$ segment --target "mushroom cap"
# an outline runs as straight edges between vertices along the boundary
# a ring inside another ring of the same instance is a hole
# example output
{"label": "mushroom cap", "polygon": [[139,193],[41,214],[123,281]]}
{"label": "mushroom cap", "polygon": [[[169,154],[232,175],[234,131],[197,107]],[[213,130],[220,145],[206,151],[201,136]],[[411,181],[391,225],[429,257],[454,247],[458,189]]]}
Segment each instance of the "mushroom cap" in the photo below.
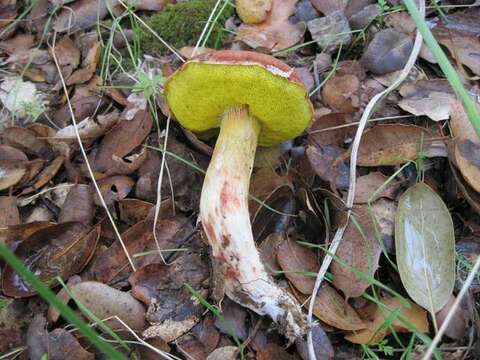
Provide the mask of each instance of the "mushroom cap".
{"label": "mushroom cap", "polygon": [[220,126],[221,117],[224,112],[233,106],[247,105],[251,116],[257,117],[261,125],[258,143],[263,146],[270,146],[295,137],[301,134],[311,121],[313,109],[306,89],[293,69],[283,62],[268,55],[247,51],[236,51],[224,50],[203,54],[189,61],[168,78],[164,86],[164,93],[170,109],[183,127],[199,132]]}

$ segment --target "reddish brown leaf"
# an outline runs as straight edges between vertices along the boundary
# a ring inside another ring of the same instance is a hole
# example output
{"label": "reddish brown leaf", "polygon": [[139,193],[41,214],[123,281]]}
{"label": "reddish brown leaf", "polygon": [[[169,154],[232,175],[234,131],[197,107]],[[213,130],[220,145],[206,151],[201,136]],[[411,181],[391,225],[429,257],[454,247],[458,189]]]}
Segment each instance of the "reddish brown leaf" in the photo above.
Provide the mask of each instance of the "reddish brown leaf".
{"label": "reddish brown leaf", "polygon": [[318,114],[318,111],[314,115],[314,122],[308,131],[309,136],[308,137],[310,142],[315,144],[326,145],[333,145],[342,146],[344,142],[347,131],[345,127],[336,129],[329,130],[325,131],[325,129],[333,128],[339,126],[345,125],[345,113],[332,113],[325,115]]}
{"label": "reddish brown leaf", "polygon": [[44,228],[49,227],[53,224],[51,223],[41,221],[43,222],[33,222],[19,225],[9,226],[5,228],[0,228],[0,242],[2,242],[8,246],[13,250],[15,250],[19,243],[25,240],[38,231]]}
{"label": "reddish brown leaf", "polygon": [[4,142],[2,143],[9,145],[18,149],[29,155],[32,155],[46,160],[50,158],[52,154],[51,150],[46,141],[47,140],[39,139],[34,131],[25,128],[17,127],[9,127],[11,128],[4,129],[0,135],[0,139]]}
{"label": "reddish brown leaf", "polygon": [[350,74],[341,75],[337,74],[330,78],[325,84],[322,91],[322,101],[327,105],[336,111],[349,113],[356,111],[360,105],[360,93],[359,95],[360,87],[360,82],[357,76]]}
{"label": "reddish brown leaf", "polygon": [[257,355],[256,359],[259,360],[295,360],[295,357],[287,352],[286,351],[285,349],[278,345],[274,343],[269,343],[263,348],[258,351],[256,355]]}
{"label": "reddish brown leaf", "polygon": [[74,70],[79,65],[80,59],[80,52],[79,50],[69,36],[65,36],[59,40],[57,40],[54,47],[49,48],[49,51],[53,59],[53,53],[56,58],[59,65],[63,67],[64,66],[71,65]]}
{"label": "reddish brown leaf", "polygon": [[28,161],[28,157],[20,150],[14,147],[8,145],[4,145],[0,144],[0,160],[11,160],[24,161]]}
{"label": "reddish brown leaf", "polygon": [[91,27],[108,15],[107,2],[103,1],[98,2],[95,0],[80,0],[73,3],[68,9],[64,8],[56,18],[54,22],[53,29],[58,32],[64,32],[68,31],[73,32],[90,28]]}
{"label": "reddish brown leaf", "polygon": [[146,219],[150,211],[154,205],[148,202],[133,198],[127,198],[119,201],[120,219],[125,222],[129,224],[134,224],[143,220]]}
{"label": "reddish brown leaf", "polygon": [[49,351],[48,360],[92,360],[96,357],[94,354],[87,351],[81,346],[75,336],[71,333],[62,328],[58,328],[49,333],[48,337],[49,345]]}
{"label": "reddish brown leaf", "polygon": [[0,191],[11,187],[16,185],[24,178],[27,171],[26,167],[28,162],[20,162],[9,160],[0,160]]}
{"label": "reddish brown leaf", "polygon": [[[353,215],[359,226],[359,230],[355,225],[351,219],[346,229],[342,241],[337,249],[336,256],[357,271],[373,277],[377,268],[381,252],[381,247],[377,238],[374,225],[368,209],[365,205],[353,209]],[[343,266],[339,263],[334,261],[331,267],[331,270],[334,278],[333,283],[336,288],[341,290],[347,298],[356,297],[361,296],[370,284],[367,280],[360,279],[351,271]]]}
{"label": "reddish brown leaf", "polygon": [[[117,201],[124,199],[128,195],[132,188],[135,183],[130,177],[123,175],[116,175],[97,181],[101,193],[104,200],[107,205],[113,205]],[[97,206],[101,206],[101,202],[97,193],[95,191],[94,197],[94,201]],[[92,187],[92,193],[94,190],[92,185]]]}
{"label": "reddish brown leaf", "polygon": [[62,165],[65,159],[63,156],[58,156],[40,172],[34,184],[22,190],[21,195],[25,195],[30,193],[36,191],[45,185],[55,176]]}
{"label": "reddish brown leaf", "polygon": [[[332,345],[327,335],[323,329],[320,325],[315,325],[312,330],[312,341],[314,349],[315,354],[317,359],[324,359],[326,360],[334,358],[334,350]],[[300,357],[304,360],[309,360],[307,341],[299,338],[296,342],[296,347],[299,353]]]}
{"label": "reddish brown leaf", "polygon": [[[444,334],[453,339],[460,340],[464,338],[466,334],[467,330],[467,315],[462,307],[463,306],[459,306],[454,313]],[[457,298],[452,294],[450,298],[443,308],[435,314],[436,320],[439,328],[441,327],[447,315],[452,308],[453,304]]]}
{"label": "reddish brown leaf", "polygon": [[135,116],[133,120],[121,120],[113,129],[108,132],[102,141],[94,161],[93,166],[96,171],[103,172],[108,170],[114,156],[121,158],[127,155],[138,146],[141,145],[146,136],[150,133],[153,123],[152,117],[148,111],[140,111]]}
{"label": "reddish brown leaf", "polygon": [[346,189],[349,185],[349,171],[348,166],[345,160],[345,151],[337,146],[333,145],[322,145],[316,144],[314,145],[309,145],[306,150],[306,154],[311,165],[316,174],[323,180],[329,183],[332,188],[337,189]]}
{"label": "reddish brown leaf", "polygon": [[73,221],[78,222],[82,222],[86,224],[91,224],[94,216],[93,197],[89,185],[78,184],[71,187],[65,200],[58,218],[58,222],[61,223]]}
{"label": "reddish brown leaf", "polygon": [[314,251],[298,244],[290,239],[288,239],[281,244],[278,248],[277,259],[278,262],[288,280],[303,294],[308,295],[312,293],[315,281],[314,277],[303,274],[305,272],[315,273],[318,269],[319,266],[318,259]]}
{"label": "reddish brown leaf", "polygon": [[358,177],[356,186],[355,203],[359,204],[366,203],[370,200],[372,202],[382,197],[388,198],[394,200],[395,196],[401,185],[398,181],[394,180],[387,182],[389,178],[379,172],[372,172],[366,175]]}
{"label": "reddish brown leaf", "polygon": [[[37,231],[19,244],[15,251],[15,255],[23,261],[24,265],[45,283],[50,283],[57,275],[65,279],[76,273],[80,272],[89,260],[95,248],[100,232],[100,225],[92,229],[80,223],[72,222],[49,226]],[[34,295],[36,291],[11,268],[7,266],[2,275],[2,286],[5,294],[14,297],[26,297]]]}
{"label": "reddish brown leaf", "polygon": [[17,206],[17,198],[12,196],[0,196],[0,207],[1,211],[0,214],[0,228],[4,228],[8,226],[20,224],[20,218]]}

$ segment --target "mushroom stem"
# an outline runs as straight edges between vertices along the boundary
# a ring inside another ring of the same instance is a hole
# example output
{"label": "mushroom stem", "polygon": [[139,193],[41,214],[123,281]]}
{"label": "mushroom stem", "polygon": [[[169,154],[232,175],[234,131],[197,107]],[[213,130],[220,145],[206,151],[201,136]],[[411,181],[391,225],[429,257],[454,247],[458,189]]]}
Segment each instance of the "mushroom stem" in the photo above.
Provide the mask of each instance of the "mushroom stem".
{"label": "mushroom stem", "polygon": [[300,306],[292,296],[276,285],[266,272],[254,242],[248,208],[249,185],[260,129],[258,120],[250,116],[246,107],[233,107],[226,112],[222,118],[220,132],[204,182],[200,203],[200,215],[204,230],[212,248],[214,257],[224,266],[225,282],[225,292],[233,300],[261,315],[269,315],[278,325],[282,333],[291,340],[303,336],[309,328]]}

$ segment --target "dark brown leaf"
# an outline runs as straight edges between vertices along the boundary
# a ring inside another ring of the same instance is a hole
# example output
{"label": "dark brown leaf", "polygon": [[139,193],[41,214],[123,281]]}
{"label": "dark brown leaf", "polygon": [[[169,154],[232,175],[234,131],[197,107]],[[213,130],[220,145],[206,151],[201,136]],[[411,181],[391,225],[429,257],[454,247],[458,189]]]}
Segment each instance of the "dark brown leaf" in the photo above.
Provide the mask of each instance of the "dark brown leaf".
{"label": "dark brown leaf", "polygon": [[[346,229],[342,241],[337,249],[336,256],[357,271],[365,274],[369,276],[373,276],[377,268],[381,252],[381,247],[376,235],[375,228],[369,211],[366,206],[361,206],[353,209],[353,215],[359,226],[359,230],[355,225],[351,219]],[[333,276],[333,283],[336,288],[342,291],[347,298],[356,297],[361,296],[370,284],[367,280],[361,279],[348,269],[339,263],[334,261],[332,264],[331,269]]]}
{"label": "dark brown leaf", "polygon": [[110,166],[114,156],[121,158],[127,155],[138,146],[141,145],[146,136],[150,133],[153,123],[152,117],[148,111],[140,111],[135,116],[133,120],[122,120],[115,125],[113,129],[108,132],[100,144],[99,150],[96,155],[93,165],[94,170],[101,172],[107,171]]}
{"label": "dark brown leaf", "polygon": [[133,198],[127,198],[119,201],[118,204],[119,204],[120,218],[123,222],[130,224],[134,224],[143,220],[146,219],[150,211],[154,205],[148,202]]}
{"label": "dark brown leaf", "polygon": [[8,226],[15,225],[20,225],[20,218],[17,206],[17,201],[16,197],[10,196],[0,196],[0,207],[1,211],[0,214],[0,228],[4,228]]}
{"label": "dark brown leaf", "polygon": [[278,345],[274,343],[269,343],[263,348],[258,351],[256,355],[257,355],[256,359],[259,360],[295,360],[295,356],[292,355],[288,353],[285,349]]}
{"label": "dark brown leaf", "polygon": [[[451,338],[456,340],[460,340],[464,338],[466,334],[467,330],[467,315],[462,307],[463,306],[459,306],[454,313],[444,334]],[[452,308],[453,304],[457,298],[452,294],[450,298],[443,308],[435,314],[436,320],[439,328],[441,327],[447,315]]]}
{"label": "dark brown leaf", "polygon": [[73,69],[77,68],[80,62],[80,52],[68,35],[64,37],[57,41],[56,40],[55,47],[49,48],[49,51],[52,56],[55,55],[59,65],[63,67],[64,66],[71,65]]}
{"label": "dark brown leaf", "polygon": [[[332,359],[334,356],[334,350],[332,345],[327,335],[323,329],[320,325],[316,325],[312,330],[312,340],[314,348],[315,353],[317,360],[322,359]],[[300,355],[303,360],[309,360],[307,342],[302,339],[298,339],[295,343],[298,351]]]}
{"label": "dark brown leaf", "polygon": [[360,105],[360,82],[357,76],[353,74],[346,74],[344,75],[336,74],[327,81],[324,86],[322,92],[322,101],[327,105],[333,109],[340,112],[350,113],[356,111]]}
{"label": "dark brown leaf", "polygon": [[316,255],[312,250],[298,244],[290,239],[288,239],[279,246],[277,256],[277,260],[283,271],[285,271],[285,275],[290,282],[302,293],[309,296],[312,292],[315,281],[315,277],[309,276],[304,273],[314,273],[318,271],[319,265],[318,259]]}
{"label": "dark brown leaf", "polygon": [[389,178],[379,172],[372,172],[366,175],[358,177],[356,186],[355,203],[359,204],[366,203],[370,200],[372,202],[382,197],[388,198],[393,200],[401,185],[399,182],[394,179],[388,182]]}
{"label": "dark brown leaf", "polygon": [[49,353],[48,360],[94,360],[95,357],[94,354],[87,351],[81,346],[75,336],[71,333],[61,328],[58,328],[49,333],[48,337],[49,343]]}
{"label": "dark brown leaf", "polygon": [[47,324],[45,317],[41,314],[37,314],[31,322],[27,332],[26,341],[28,352],[31,359],[40,359],[46,354],[50,359],[49,352],[48,332],[46,328]]}
{"label": "dark brown leaf", "polygon": [[58,156],[49,164],[42,170],[35,180],[34,184],[22,190],[21,195],[25,195],[36,191],[48,183],[57,173],[63,164],[65,158],[62,156]]}
{"label": "dark brown leaf", "polygon": [[[54,22],[53,29],[60,33],[68,31],[73,32],[87,29],[91,27],[108,15],[107,1],[87,0],[80,0],[75,2],[68,8],[64,8],[57,17]],[[110,1],[110,6],[115,5],[116,1]]]}
{"label": "dark brown leaf", "polygon": [[33,234],[38,231],[44,228],[49,227],[53,224],[51,223],[42,221],[40,222],[33,222],[19,225],[9,226],[5,228],[0,228],[0,242],[2,242],[8,246],[13,250],[15,250],[19,243],[25,240]]}
{"label": "dark brown leaf", "polygon": [[[15,251],[15,255],[22,260],[25,266],[36,275],[42,282],[52,285],[52,280],[57,276],[66,279],[72,275],[80,272],[89,260],[93,253],[100,233],[100,226],[97,226],[92,229],[80,223],[72,222],[49,226],[39,230],[19,244]],[[26,297],[34,295],[37,292],[11,268],[7,266],[2,275],[2,284],[5,295],[15,297]]]}
{"label": "dark brown leaf", "polygon": [[65,200],[58,218],[58,223],[71,222],[69,221],[81,222],[89,225],[92,223],[94,215],[93,197],[89,185],[78,184],[71,187]]}
{"label": "dark brown leaf", "polygon": [[45,160],[49,159],[53,155],[46,140],[39,139],[34,131],[25,128],[17,127],[9,127],[11,128],[4,129],[0,135],[0,138],[4,144],[9,145],[18,149],[22,151],[28,155],[32,155],[40,158]]}
{"label": "dark brown leaf", "polygon": [[345,151],[337,146],[333,145],[322,145],[316,144],[307,146],[306,153],[313,170],[322,180],[328,182],[333,189],[346,189],[349,185],[349,169],[345,159]]}
{"label": "dark brown leaf", "polygon": [[[117,201],[124,199],[130,192],[132,188],[135,183],[130,177],[123,175],[116,175],[99,180],[97,183],[100,189],[100,191],[104,200],[107,205],[113,205]],[[102,206],[101,202],[97,193],[95,191],[94,196],[94,201],[97,206]],[[91,191],[94,192],[93,185]]]}

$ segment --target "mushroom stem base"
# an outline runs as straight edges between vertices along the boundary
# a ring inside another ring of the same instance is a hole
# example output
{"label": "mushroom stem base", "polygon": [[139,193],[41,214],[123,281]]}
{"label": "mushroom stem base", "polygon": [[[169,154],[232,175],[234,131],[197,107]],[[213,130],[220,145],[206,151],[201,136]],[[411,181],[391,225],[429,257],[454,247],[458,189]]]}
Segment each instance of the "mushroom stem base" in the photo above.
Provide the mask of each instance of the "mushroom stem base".
{"label": "mushroom stem base", "polygon": [[308,329],[307,321],[297,301],[288,293],[277,286],[266,272],[254,242],[248,208],[249,185],[257,144],[260,127],[257,119],[250,117],[246,107],[233,107],[224,114],[219,135],[212,158],[205,177],[200,203],[200,215],[203,227],[213,251],[214,258],[224,266],[225,282],[225,290],[228,297],[261,315],[269,315],[277,324],[281,332],[291,341],[304,335]]}

